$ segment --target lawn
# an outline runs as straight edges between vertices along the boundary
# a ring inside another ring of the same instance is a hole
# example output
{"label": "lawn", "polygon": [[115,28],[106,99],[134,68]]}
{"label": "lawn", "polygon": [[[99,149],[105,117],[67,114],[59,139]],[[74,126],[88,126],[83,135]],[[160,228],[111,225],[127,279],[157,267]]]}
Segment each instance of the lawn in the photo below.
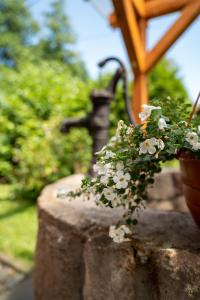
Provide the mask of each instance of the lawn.
{"label": "lawn", "polygon": [[0,185],[0,253],[2,253],[24,262],[25,263],[31,263],[33,258],[34,252],[37,229],[36,205],[31,202],[23,200],[9,200],[9,193],[10,187],[7,185]]}

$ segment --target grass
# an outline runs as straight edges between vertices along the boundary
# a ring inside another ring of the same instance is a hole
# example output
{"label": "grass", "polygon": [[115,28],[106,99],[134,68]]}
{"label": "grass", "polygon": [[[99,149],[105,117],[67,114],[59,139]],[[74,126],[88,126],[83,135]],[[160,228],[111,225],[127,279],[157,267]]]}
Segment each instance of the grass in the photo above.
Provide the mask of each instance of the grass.
{"label": "grass", "polygon": [[164,163],[161,164],[162,167],[172,167],[178,169],[179,167],[179,161],[177,159],[173,159],[175,160],[168,161]]}
{"label": "grass", "polygon": [[10,186],[6,185],[0,185],[0,252],[29,264],[32,262],[34,254],[36,236],[37,230],[37,226],[36,205],[30,202],[23,200],[9,200],[9,196]]}

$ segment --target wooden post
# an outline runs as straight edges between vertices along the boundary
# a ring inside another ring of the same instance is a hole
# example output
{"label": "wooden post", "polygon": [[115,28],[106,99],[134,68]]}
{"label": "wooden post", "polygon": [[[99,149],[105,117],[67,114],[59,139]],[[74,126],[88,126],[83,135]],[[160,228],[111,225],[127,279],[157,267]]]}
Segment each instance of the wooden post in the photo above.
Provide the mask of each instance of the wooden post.
{"label": "wooden post", "polygon": [[136,122],[136,123],[140,123],[141,121],[139,118],[139,112],[143,111],[142,110],[142,105],[148,103],[148,98],[147,75],[148,74],[139,72],[135,74],[135,78],[133,83],[132,102],[132,107],[134,118]]}
{"label": "wooden post", "polygon": [[[142,105],[148,103],[148,92],[147,77],[147,73],[144,71],[137,69],[139,70],[135,72],[135,76],[133,84],[132,101],[132,108],[134,117],[137,123],[140,123],[139,114],[142,110]],[[142,44],[142,46],[145,52],[146,46],[146,28],[147,24],[146,20],[143,18],[138,21],[139,28]]]}

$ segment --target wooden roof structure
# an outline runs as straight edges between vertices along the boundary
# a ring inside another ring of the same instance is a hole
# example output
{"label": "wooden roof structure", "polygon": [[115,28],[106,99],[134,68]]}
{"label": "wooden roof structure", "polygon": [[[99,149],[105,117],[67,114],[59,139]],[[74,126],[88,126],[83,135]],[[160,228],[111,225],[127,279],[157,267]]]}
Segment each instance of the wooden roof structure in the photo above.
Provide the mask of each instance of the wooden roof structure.
{"label": "wooden roof structure", "polygon": [[[127,50],[134,77],[132,100],[132,108],[135,119],[139,123],[138,113],[142,110],[142,105],[148,103],[147,74],[158,61],[166,52],[170,47],[200,14],[200,0],[112,0],[114,8],[114,12],[110,15],[109,20],[110,24],[115,28],[120,27]],[[180,15],[174,23],[151,50],[147,52],[146,43],[146,34],[149,19],[171,13],[175,12],[180,10]]]}

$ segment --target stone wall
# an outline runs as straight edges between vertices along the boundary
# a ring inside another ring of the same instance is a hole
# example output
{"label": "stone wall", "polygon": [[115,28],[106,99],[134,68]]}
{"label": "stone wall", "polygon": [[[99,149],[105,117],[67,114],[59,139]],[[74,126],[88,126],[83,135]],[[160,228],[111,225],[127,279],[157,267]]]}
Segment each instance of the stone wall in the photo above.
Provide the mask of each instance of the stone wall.
{"label": "stone wall", "polygon": [[[80,199],[70,202],[56,198],[56,189],[64,187],[74,188],[80,185],[81,175],[73,175],[45,188],[38,201],[39,221],[39,229],[36,255],[35,284],[35,300],[173,300],[200,299],[200,231],[196,226],[188,213],[150,209],[140,212],[139,223],[135,228],[132,241],[119,244],[114,243],[108,236],[108,227],[118,221],[122,215],[122,211],[118,209],[105,209],[96,207],[92,201],[84,201]],[[165,180],[169,174],[161,175],[163,182],[162,189],[158,191],[159,197],[153,188],[149,191],[151,195],[150,205],[156,207],[156,201],[160,202],[161,197],[164,193],[163,189],[167,182],[167,190],[172,182],[177,199],[181,197],[180,177],[172,171],[172,179]],[[168,190],[165,195],[167,202],[167,197],[174,199],[172,191]],[[159,189],[162,184],[158,184]],[[156,195],[156,200],[152,195]]]}

